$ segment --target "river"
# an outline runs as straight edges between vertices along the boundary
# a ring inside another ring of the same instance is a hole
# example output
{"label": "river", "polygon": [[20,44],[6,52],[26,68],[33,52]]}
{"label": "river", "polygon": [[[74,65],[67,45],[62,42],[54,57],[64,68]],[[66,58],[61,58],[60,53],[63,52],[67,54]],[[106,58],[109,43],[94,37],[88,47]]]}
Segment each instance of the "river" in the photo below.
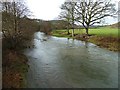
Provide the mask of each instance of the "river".
{"label": "river", "polygon": [[78,40],[69,39],[65,38],[60,38],[52,36],[47,36],[40,32],[36,32],[34,36],[33,43],[33,48],[26,49],[24,53],[28,57],[29,61],[28,63],[30,67],[29,68],[27,75],[27,87],[30,88],[117,88],[118,86],[118,53],[101,48],[91,43],[86,42]]}

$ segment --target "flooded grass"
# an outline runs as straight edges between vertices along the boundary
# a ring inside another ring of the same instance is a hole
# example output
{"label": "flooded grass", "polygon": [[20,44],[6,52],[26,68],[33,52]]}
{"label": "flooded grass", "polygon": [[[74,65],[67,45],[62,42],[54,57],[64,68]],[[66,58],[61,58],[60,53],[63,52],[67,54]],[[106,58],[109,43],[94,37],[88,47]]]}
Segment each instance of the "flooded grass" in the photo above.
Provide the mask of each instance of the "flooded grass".
{"label": "flooded grass", "polygon": [[[118,31],[118,29],[116,28],[105,27],[101,27],[99,28],[91,29],[89,30],[89,34],[92,35],[87,41],[91,42],[101,47],[106,48],[112,51],[119,51],[118,44],[118,43],[120,40],[120,38],[118,34],[119,34]],[[67,30],[54,30],[52,33],[53,36],[60,37],[72,38],[71,36],[73,35],[69,34],[71,35],[67,35]],[[75,37],[73,38],[80,40],[84,40],[82,41],[86,40],[85,38],[81,38],[80,36],[85,34],[85,30],[83,29],[75,29]],[[72,30],[70,30],[70,33],[72,33]]]}
{"label": "flooded grass", "polygon": [[[118,28],[102,27],[97,27],[99,28],[89,29],[89,34],[94,35],[101,36],[105,36],[118,37]],[[62,35],[60,36],[64,35],[63,36],[67,35],[67,30],[53,30],[52,33],[54,35],[59,36]],[[85,29],[75,29],[75,32],[73,33],[78,34],[85,34]],[[72,33],[72,31],[70,28],[70,33]]]}

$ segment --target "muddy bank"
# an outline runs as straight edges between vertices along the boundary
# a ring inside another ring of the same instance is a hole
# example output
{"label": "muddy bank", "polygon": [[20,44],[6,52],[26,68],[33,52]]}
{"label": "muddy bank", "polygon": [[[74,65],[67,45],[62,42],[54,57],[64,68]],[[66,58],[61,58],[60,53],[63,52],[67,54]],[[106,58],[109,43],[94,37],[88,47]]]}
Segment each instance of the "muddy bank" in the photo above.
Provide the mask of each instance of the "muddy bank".
{"label": "muddy bank", "polygon": [[105,36],[101,36],[91,35],[90,36],[84,35],[77,35],[76,34],[75,39],[84,41],[91,42],[103,48],[105,48],[111,51],[120,51],[119,42],[120,42],[120,38],[116,37]]}

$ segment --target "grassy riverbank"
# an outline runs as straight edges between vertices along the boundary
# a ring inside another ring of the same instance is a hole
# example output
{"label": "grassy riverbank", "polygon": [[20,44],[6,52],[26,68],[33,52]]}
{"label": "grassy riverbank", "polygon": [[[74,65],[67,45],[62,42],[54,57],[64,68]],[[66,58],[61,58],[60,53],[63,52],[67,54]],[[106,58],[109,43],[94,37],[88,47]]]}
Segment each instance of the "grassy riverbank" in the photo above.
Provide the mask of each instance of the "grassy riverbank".
{"label": "grassy riverbank", "polygon": [[[89,30],[89,34],[92,36],[90,36],[86,39],[80,36],[83,36],[85,34],[85,30],[83,29],[75,29],[75,34],[74,38],[80,40],[86,40],[95,44],[101,47],[106,48],[112,51],[119,51],[118,42],[119,40],[120,42],[120,38],[118,34],[118,30],[117,28],[103,27],[98,27],[100,28],[91,29]],[[68,30],[55,30],[50,33],[54,36],[61,37],[72,38],[72,34],[71,36],[72,30],[70,30],[70,34],[68,36],[67,31]]]}

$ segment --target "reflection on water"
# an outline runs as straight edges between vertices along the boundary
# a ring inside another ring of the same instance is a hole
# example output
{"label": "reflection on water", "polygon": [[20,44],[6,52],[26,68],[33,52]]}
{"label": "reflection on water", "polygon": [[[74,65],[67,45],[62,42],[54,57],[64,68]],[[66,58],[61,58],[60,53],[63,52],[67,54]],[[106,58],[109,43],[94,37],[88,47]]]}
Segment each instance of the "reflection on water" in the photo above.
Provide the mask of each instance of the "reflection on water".
{"label": "reflection on water", "polygon": [[39,32],[35,34],[34,42],[35,48],[26,50],[25,53],[29,59],[29,62],[30,68],[27,75],[28,85],[29,88],[77,88],[113,88],[118,87],[118,54],[104,49],[102,49],[95,45],[87,42],[70,39],[65,38],[61,38],[46,36]]}

